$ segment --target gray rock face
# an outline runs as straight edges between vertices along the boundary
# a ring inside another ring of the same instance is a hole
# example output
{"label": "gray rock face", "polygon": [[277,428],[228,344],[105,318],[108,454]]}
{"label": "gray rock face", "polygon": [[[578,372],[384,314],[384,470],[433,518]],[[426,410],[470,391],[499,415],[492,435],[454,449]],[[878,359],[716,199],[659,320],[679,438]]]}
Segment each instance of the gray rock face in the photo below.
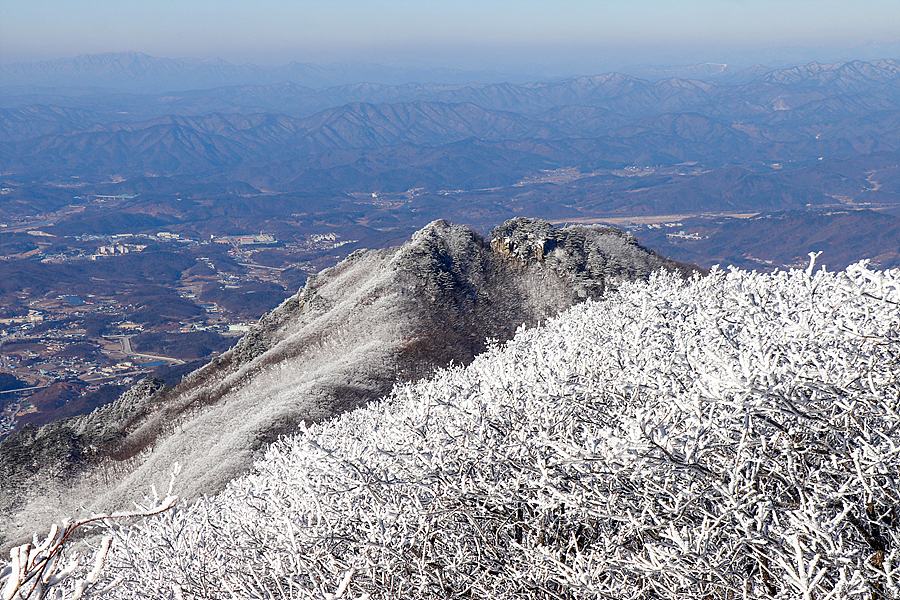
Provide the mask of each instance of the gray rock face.
{"label": "gray rock face", "polygon": [[397,380],[418,379],[451,362],[466,363],[484,349],[486,339],[508,340],[520,324],[532,325],[587,297],[598,299],[619,281],[646,277],[656,269],[691,271],[690,267],[671,262],[637,245],[634,239],[616,229],[598,226],[554,227],[548,222],[519,218],[497,228],[490,243],[469,228],[437,220],[415,234],[409,243],[393,249],[358,251],[339,264],[309,279],[303,290],[266,315],[230,350],[170,388],[147,378],[113,403],[84,416],[23,430],[0,442],[0,546],[29,535],[47,519],[67,518],[82,504],[92,510],[115,510],[143,497],[152,484],[164,485],[175,461],[183,466],[177,491],[188,498],[219,491],[233,478],[245,471],[273,440],[295,431],[299,423],[324,420],[386,394]]}
{"label": "gray rock face", "polygon": [[646,279],[655,269],[664,268],[687,274],[695,267],[671,262],[639,245],[634,237],[613,227],[597,226],[554,227],[546,221],[517,217],[492,230],[492,249],[499,254],[519,261],[524,266],[539,263],[566,281],[578,300],[589,298],[598,299],[602,297],[606,289],[623,280]]}

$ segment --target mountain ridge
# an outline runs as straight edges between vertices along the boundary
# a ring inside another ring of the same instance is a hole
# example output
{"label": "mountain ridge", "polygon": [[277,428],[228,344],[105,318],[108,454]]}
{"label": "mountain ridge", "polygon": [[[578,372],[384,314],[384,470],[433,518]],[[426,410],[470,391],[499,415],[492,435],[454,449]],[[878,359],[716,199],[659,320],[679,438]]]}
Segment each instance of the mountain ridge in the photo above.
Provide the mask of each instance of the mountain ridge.
{"label": "mountain ridge", "polygon": [[[404,180],[389,187],[390,192],[422,187],[425,168],[407,176],[406,164],[390,166],[379,157],[405,144],[453,154],[466,139],[495,143],[499,161],[509,144],[533,145],[531,161],[542,169],[576,167],[583,171],[631,166],[673,167],[697,161],[715,169],[731,163],[781,164],[900,151],[900,61],[882,61],[812,65],[769,72],[741,85],[673,79],[650,82],[618,73],[528,84],[409,85],[401,86],[359,84],[315,90],[292,85],[216,89],[169,96],[74,97],[61,105],[34,102],[38,98],[8,99],[0,112],[0,166],[10,177],[53,181],[62,176],[135,177],[149,174],[219,182],[238,179],[257,188],[288,192],[305,185],[338,193],[382,191],[372,187],[394,177]],[[444,171],[450,190],[479,188],[463,168]],[[515,183],[518,172],[492,178],[506,185]],[[341,165],[333,159],[345,150],[356,153]],[[377,173],[366,173],[366,164],[380,163]],[[308,165],[298,180],[294,164]],[[456,160],[482,160],[462,153]],[[293,175],[274,179],[279,170]],[[338,181],[355,182],[342,189]]]}
{"label": "mountain ridge", "polygon": [[[133,487],[146,488],[178,460],[191,475],[183,493],[190,496],[216,491],[247,468],[271,442],[303,423],[318,422],[386,394],[397,381],[413,381],[448,363],[466,363],[484,349],[486,339],[508,340],[522,324],[533,325],[586,298],[600,299],[622,281],[645,278],[660,268],[687,275],[696,268],[666,260],[638,245],[633,237],[613,228],[598,226],[555,227],[544,221],[517,218],[496,229],[491,244],[469,228],[436,221],[414,235],[411,241],[398,248],[355,252],[343,262],[309,279],[303,290],[260,319],[259,323],[232,349],[169,389],[146,379],[116,402],[89,415],[15,432],[0,442],[0,475],[5,481],[0,506],[9,524],[0,534],[7,543],[26,533],[23,520],[31,526],[50,511],[69,510],[73,506],[54,506],[78,498],[95,511],[130,505]],[[71,490],[60,499],[50,501],[58,488]],[[93,489],[105,490],[100,498]]]}
{"label": "mountain ridge", "polygon": [[[468,365],[441,369],[417,383],[403,383],[379,401],[280,438],[247,474],[235,479],[220,494],[180,502],[172,495],[190,481],[190,473],[175,471],[166,499],[147,499],[141,520],[105,518],[101,560],[75,559],[75,575],[56,589],[72,589],[85,577],[101,586],[115,581],[113,598],[275,596],[410,599],[463,596],[487,600],[616,598],[689,600],[699,597],[801,598],[889,596],[900,525],[896,516],[900,388],[898,314],[900,271],[872,271],[863,261],[837,273],[816,268],[816,252],[802,269],[766,274],[730,269],[688,279],[660,272],[645,281],[626,282],[604,302],[586,301],[533,328],[521,328],[506,344],[493,344]],[[553,254],[537,229],[509,228],[495,244],[518,259]],[[47,538],[50,544],[71,529],[65,525]],[[13,553],[11,574],[24,571]]]}

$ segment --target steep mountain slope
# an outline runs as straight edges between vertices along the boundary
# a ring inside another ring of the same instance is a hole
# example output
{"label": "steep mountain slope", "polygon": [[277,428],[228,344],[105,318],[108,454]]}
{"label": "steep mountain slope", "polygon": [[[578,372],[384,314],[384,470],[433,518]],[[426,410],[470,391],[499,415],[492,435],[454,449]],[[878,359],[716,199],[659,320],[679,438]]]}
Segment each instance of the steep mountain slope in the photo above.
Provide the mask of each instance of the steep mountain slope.
{"label": "steep mountain slope", "polygon": [[[833,274],[810,265],[807,269],[763,275],[734,270],[685,281],[667,274],[624,285],[604,302],[586,302],[536,328],[520,330],[507,345],[493,347],[467,366],[443,370],[423,382],[398,386],[384,400],[281,439],[249,474],[236,480],[218,496],[189,503],[132,527],[112,528],[113,543],[100,584],[119,578],[114,598],[219,598],[250,597],[413,599],[427,598],[683,600],[741,598],[896,598],[900,537],[898,469],[900,465],[900,318],[900,271],[877,272],[861,264]],[[78,577],[95,568],[88,562]]]}
{"label": "steep mountain slope", "polygon": [[176,461],[182,464],[186,473],[182,493],[189,497],[220,491],[228,481],[244,472],[271,442],[296,430],[298,424],[317,422],[363,404],[388,392],[396,381],[413,380],[431,373],[436,366],[469,361],[485,348],[485,339],[508,340],[521,324],[533,325],[586,298],[599,299],[622,281],[646,278],[658,268],[687,274],[690,269],[649,252],[619,230],[600,226],[556,228],[543,221],[516,219],[496,229],[491,244],[470,229],[440,221],[432,223],[399,248],[356,252],[343,262],[310,279],[303,290],[266,316],[233,348],[171,389],[146,380],[114,403],[87,416],[22,430],[0,442],[0,477],[4,481],[0,505],[5,516],[0,534],[7,540],[29,533],[35,523],[83,504],[95,510],[130,506],[136,489],[145,489],[167,475]]}

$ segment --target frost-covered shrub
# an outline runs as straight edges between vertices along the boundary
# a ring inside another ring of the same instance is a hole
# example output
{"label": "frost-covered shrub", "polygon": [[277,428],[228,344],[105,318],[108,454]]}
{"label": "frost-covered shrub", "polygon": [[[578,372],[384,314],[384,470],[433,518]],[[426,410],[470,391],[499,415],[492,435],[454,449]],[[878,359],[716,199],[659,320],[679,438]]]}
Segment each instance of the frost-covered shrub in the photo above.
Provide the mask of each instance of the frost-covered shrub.
{"label": "frost-covered shrub", "polygon": [[485,353],[466,368],[450,368],[419,384],[398,386],[389,398],[277,442],[251,474],[235,480],[223,493],[116,531],[107,569],[124,580],[112,593],[119,597],[248,598],[709,598],[900,598],[900,380],[900,271],[876,272],[861,264],[835,274],[812,270],[766,275],[722,270],[688,282],[662,274],[645,283],[624,284],[607,302],[588,302]]}
{"label": "frost-covered shrub", "polygon": [[150,507],[141,507],[136,511],[97,515],[81,521],[65,520],[60,527],[54,524],[42,543],[35,534],[33,542],[14,547],[10,551],[10,562],[0,569],[0,599],[5,600],[40,600],[51,597],[61,600],[77,600],[93,596],[102,596],[117,586],[123,580],[123,576],[103,572],[112,542],[112,536],[103,536],[91,556],[85,560],[72,550],[86,530],[112,526],[114,520],[127,520],[158,515],[174,507],[178,498],[170,495],[161,501],[157,496]]}

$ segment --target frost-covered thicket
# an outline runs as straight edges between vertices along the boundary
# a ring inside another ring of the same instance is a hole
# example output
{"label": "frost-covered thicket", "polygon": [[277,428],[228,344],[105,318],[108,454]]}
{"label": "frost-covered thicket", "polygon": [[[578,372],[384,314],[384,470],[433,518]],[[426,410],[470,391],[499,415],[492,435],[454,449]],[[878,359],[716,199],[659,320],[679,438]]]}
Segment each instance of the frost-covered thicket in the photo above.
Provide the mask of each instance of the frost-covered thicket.
{"label": "frost-covered thicket", "polygon": [[221,494],[115,531],[106,576],[124,578],[113,594],[120,597],[474,598],[900,598],[900,272],[875,272],[859,264],[840,274],[809,270],[769,275],[718,271],[688,283],[666,274],[624,286],[606,302],[587,302],[477,358],[469,367],[443,370],[430,380],[397,388],[389,398],[278,442],[251,474],[236,480]]}
{"label": "frost-covered thicket", "polygon": [[[103,576],[107,557],[111,548],[112,536],[104,536],[95,550],[91,561],[93,566],[88,573],[77,552],[70,551],[76,539],[88,529],[94,529],[99,526],[112,527],[113,520],[128,520],[158,515],[173,508],[177,501],[177,497],[169,495],[161,501],[157,496],[150,507],[141,507],[137,510],[110,514],[99,514],[85,520],[76,522],[65,520],[60,527],[54,524],[42,542],[35,534],[32,542],[12,548],[10,552],[10,562],[0,570],[0,599],[5,600],[39,600],[50,597],[60,600],[78,600],[83,598],[101,596],[118,586],[124,578],[121,574],[113,578]],[[68,563],[63,563],[63,557],[68,554]]]}

